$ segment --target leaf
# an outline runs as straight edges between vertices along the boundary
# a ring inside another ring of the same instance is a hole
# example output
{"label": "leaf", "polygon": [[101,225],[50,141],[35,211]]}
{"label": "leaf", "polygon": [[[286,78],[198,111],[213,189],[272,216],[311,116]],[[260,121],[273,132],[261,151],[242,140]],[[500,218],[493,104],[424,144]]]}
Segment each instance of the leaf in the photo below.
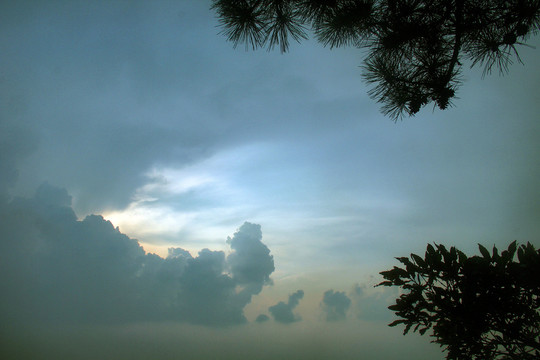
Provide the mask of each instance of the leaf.
{"label": "leaf", "polygon": [[396,320],[389,324],[387,325],[390,327],[394,327],[398,325],[399,324],[408,322],[406,321],[408,320],[400,319],[398,320]]}
{"label": "leaf", "polygon": [[508,252],[510,257],[510,261],[512,259],[516,251],[517,246],[517,242],[515,240],[509,245],[508,250]]}
{"label": "leaf", "polygon": [[431,244],[428,244],[427,247],[427,252],[431,255],[433,255],[435,252],[435,250]]}
{"label": "leaf", "polygon": [[517,251],[517,254],[519,262],[524,262],[525,259],[524,254],[524,245],[523,245],[519,247]]}
{"label": "leaf", "polygon": [[404,330],[403,334],[406,335],[409,331],[412,326],[412,324],[410,321],[408,324],[407,322],[406,328]]}
{"label": "leaf", "polygon": [[397,260],[403,264],[406,265],[411,262],[410,261],[409,258],[405,257],[396,257]]}
{"label": "leaf", "polygon": [[533,257],[537,255],[536,251],[533,245],[529,242],[528,242],[525,250],[526,255],[532,259]]}
{"label": "leaf", "polygon": [[425,268],[426,266],[426,264],[423,258],[418,255],[413,253],[412,252],[411,257],[415,262],[416,264],[422,268]]}
{"label": "leaf", "polygon": [[417,273],[419,269],[418,266],[417,266],[412,263],[408,263],[406,267],[407,276],[410,277],[414,277],[416,273]]}
{"label": "leaf", "polygon": [[403,277],[407,278],[409,276],[409,272],[406,270],[405,269],[394,266],[393,270],[397,275],[399,277]]}
{"label": "leaf", "polygon": [[494,260],[497,260],[499,257],[498,250],[494,244],[492,252],[493,254],[493,256],[492,256]]}
{"label": "leaf", "polygon": [[479,249],[482,255],[485,259],[490,260],[491,258],[489,251],[482,245],[480,244],[478,244]]}
{"label": "leaf", "polygon": [[442,255],[446,258],[448,255],[449,254],[448,251],[444,245],[440,244],[437,244],[439,245],[436,245],[438,250],[441,254]]}
{"label": "leaf", "polygon": [[502,264],[507,264],[509,261],[511,257],[509,252],[507,250],[503,250],[501,254],[501,258]]}
{"label": "leaf", "polygon": [[442,254],[440,252],[436,252],[434,258],[434,265],[437,266],[437,270],[439,268],[442,263]]}
{"label": "leaf", "polygon": [[385,271],[380,272],[379,274],[383,276],[384,279],[393,281],[398,279],[401,277],[408,277],[408,275],[407,271],[401,268],[394,266],[393,269]]}
{"label": "leaf", "polygon": [[457,259],[457,252],[456,248],[452,246],[450,250],[450,256],[452,261],[455,262]]}
{"label": "leaf", "polygon": [[457,252],[460,264],[464,264],[467,261],[468,257],[467,258],[466,254],[459,250],[457,250]]}

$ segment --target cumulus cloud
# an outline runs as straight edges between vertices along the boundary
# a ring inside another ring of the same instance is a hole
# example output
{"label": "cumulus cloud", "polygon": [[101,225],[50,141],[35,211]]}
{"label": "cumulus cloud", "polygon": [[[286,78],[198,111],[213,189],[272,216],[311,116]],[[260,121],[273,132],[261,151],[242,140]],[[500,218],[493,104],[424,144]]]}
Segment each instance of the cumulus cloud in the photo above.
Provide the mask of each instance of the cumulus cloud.
{"label": "cumulus cloud", "polygon": [[349,309],[351,304],[350,298],[343,292],[329,290],[324,293],[323,298],[321,302],[321,307],[325,315],[326,321],[333,321],[344,320]]}
{"label": "cumulus cloud", "polygon": [[290,323],[295,322],[301,320],[301,319],[298,315],[293,313],[293,309],[298,305],[299,301],[303,298],[304,294],[303,290],[299,290],[294,293],[290,295],[287,303],[281,301],[277,304],[270,307],[268,309],[275,321],[282,323]]}
{"label": "cumulus cloud", "polygon": [[65,322],[90,323],[171,320],[210,325],[225,325],[245,322],[244,308],[265,284],[270,284],[270,275],[274,270],[273,258],[269,250],[262,242],[262,233],[259,225],[247,223],[241,226],[229,241],[233,252],[228,256],[222,251],[201,250],[196,258],[182,248],[171,248],[165,259],[153,254],[147,254],[137,241],[123,234],[108,221],[97,215],[91,215],[79,221],[71,207],[71,198],[67,191],[43,183],[32,198],[15,198],[0,204],[0,244],[2,251],[0,266],[0,321],[4,323],[36,323]]}
{"label": "cumulus cloud", "polygon": [[227,241],[233,251],[227,258],[234,280],[239,284],[244,286],[248,294],[257,294],[262,290],[262,286],[271,283],[269,275],[275,270],[273,258],[270,254],[270,251],[266,245],[261,242],[262,236],[261,226],[256,224],[244,223],[231,239],[230,236]]}

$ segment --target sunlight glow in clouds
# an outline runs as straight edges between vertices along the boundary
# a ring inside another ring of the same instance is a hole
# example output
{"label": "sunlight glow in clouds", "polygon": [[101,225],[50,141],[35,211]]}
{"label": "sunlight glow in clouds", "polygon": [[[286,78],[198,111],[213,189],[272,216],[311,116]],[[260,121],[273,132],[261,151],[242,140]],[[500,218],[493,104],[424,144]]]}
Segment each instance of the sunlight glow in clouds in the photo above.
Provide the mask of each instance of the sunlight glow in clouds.
{"label": "sunlight glow in clouds", "polygon": [[192,174],[188,171],[168,168],[158,169],[155,168],[146,175],[151,182],[143,186],[137,190],[134,198],[138,200],[149,201],[156,200],[158,199],[150,197],[154,193],[182,194],[196,189],[206,185],[210,185],[216,181],[209,176],[204,174]]}
{"label": "sunlight glow in clouds", "polygon": [[[188,228],[200,238],[216,242],[212,245],[220,246],[223,234],[231,231],[231,225],[235,226],[238,217],[245,217],[256,213],[261,204],[253,193],[258,191],[244,182],[246,174],[253,174],[257,169],[257,162],[272,151],[264,144],[251,144],[221,152],[199,162],[182,168],[164,167],[155,166],[146,173],[147,183],[137,189],[133,196],[133,200],[126,208],[105,212],[103,216],[131,235],[139,238],[149,248],[158,245],[149,243],[159,242],[176,237]],[[192,243],[187,248],[201,248]],[[209,246],[205,243],[202,247]]]}
{"label": "sunlight glow in clouds", "polygon": [[179,211],[167,203],[167,198],[181,196],[189,193],[211,188],[217,185],[217,181],[207,174],[197,172],[192,169],[154,168],[145,175],[149,182],[137,189],[133,197],[133,201],[124,209],[104,213],[105,218],[118,225],[125,231],[142,236],[160,235],[170,233],[178,233],[197,217],[197,212],[192,210]]}

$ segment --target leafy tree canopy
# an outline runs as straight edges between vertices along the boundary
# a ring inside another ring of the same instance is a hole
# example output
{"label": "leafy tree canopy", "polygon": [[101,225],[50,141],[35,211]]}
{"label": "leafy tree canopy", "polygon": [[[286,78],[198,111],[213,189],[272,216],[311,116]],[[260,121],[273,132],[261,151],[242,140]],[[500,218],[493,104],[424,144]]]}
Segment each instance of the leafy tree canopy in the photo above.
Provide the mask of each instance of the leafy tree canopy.
{"label": "leafy tree canopy", "polygon": [[521,61],[515,45],[524,45],[530,34],[536,34],[540,27],[540,0],[213,0],[212,8],[216,11],[222,27],[222,33],[236,46],[243,42],[247,48],[266,47],[270,50],[278,46],[283,53],[288,50],[290,38],[299,42],[308,37],[308,31],[312,32],[319,42],[330,47],[352,46],[369,49],[363,65],[363,75],[366,81],[373,86],[369,92],[370,96],[383,104],[382,112],[396,120],[405,115],[414,115],[425,105],[432,103],[442,109],[448,108],[459,86],[463,60],[469,60],[472,64],[484,66],[484,74],[490,73],[494,67],[504,74],[514,60]]}
{"label": "leafy tree canopy", "polygon": [[[457,360],[526,359],[540,359],[540,250],[536,250],[530,243],[518,246],[514,240],[501,254],[495,246],[491,252],[479,244],[481,256],[469,257],[454,247],[447,249],[442,245],[428,245],[424,257],[414,254],[396,259],[404,266],[381,272],[384,279],[378,286],[399,286],[404,291],[389,308],[400,318],[388,326],[405,325],[404,335],[411,329],[422,334],[431,329],[431,335],[447,354],[447,359]],[[514,258],[517,252],[517,262]]]}

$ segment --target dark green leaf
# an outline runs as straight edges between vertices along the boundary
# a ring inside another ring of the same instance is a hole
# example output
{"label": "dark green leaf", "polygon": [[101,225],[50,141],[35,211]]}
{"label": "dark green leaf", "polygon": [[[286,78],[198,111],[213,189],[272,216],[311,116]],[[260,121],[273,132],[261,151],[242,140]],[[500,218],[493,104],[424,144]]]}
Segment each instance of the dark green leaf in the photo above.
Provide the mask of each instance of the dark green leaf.
{"label": "dark green leaf", "polygon": [[452,260],[452,261],[456,261],[457,259],[457,252],[455,247],[451,247],[450,252],[450,256]]}
{"label": "dark green leaf", "polygon": [[428,244],[427,247],[427,253],[432,256],[435,254],[435,250],[431,244]]}
{"label": "dark green leaf", "polygon": [[459,260],[460,264],[464,264],[468,258],[466,255],[466,254],[459,250],[457,250]]}
{"label": "dark green leaf", "polygon": [[410,254],[411,257],[420,268],[424,268],[426,267],[426,263],[425,263],[424,259],[423,259],[419,256],[415,254]]}
{"label": "dark green leaf", "polygon": [[448,251],[445,246],[441,244],[438,244],[436,245],[438,250],[441,254],[442,256],[447,257],[449,255]]}
{"label": "dark green leaf", "polygon": [[509,245],[508,250],[508,252],[510,256],[510,259],[512,259],[516,251],[517,245],[517,243],[518,242],[514,241]]}
{"label": "dark green leaf", "polygon": [[410,321],[406,326],[403,333],[405,336],[408,333],[412,325],[412,324]]}
{"label": "dark green leaf", "polygon": [[482,255],[485,259],[490,260],[491,258],[489,251],[482,245],[480,244],[478,244],[479,249]]}
{"label": "dark green leaf", "polygon": [[495,245],[494,244],[492,251],[493,256],[492,257],[495,261],[499,259],[498,249],[497,249]]}
{"label": "dark green leaf", "polygon": [[396,320],[389,324],[387,325],[390,327],[394,327],[398,325],[399,324],[408,322],[406,321],[408,320],[400,319],[398,320]]}
{"label": "dark green leaf", "polygon": [[520,246],[517,251],[518,260],[523,263],[525,261],[524,250],[524,246]]}
{"label": "dark green leaf", "polygon": [[396,257],[397,260],[403,264],[406,265],[411,262],[410,261],[409,258],[405,257]]}

